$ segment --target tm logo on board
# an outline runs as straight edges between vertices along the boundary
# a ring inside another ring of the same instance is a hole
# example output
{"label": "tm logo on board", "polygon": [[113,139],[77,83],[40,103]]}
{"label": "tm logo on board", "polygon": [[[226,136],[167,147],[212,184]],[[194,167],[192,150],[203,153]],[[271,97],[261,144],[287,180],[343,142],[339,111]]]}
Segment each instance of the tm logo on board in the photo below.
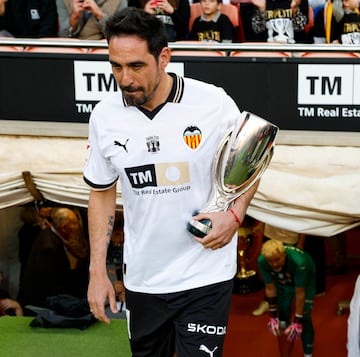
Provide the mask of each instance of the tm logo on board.
{"label": "tm logo on board", "polygon": [[346,64],[298,64],[298,105],[360,105],[360,65]]}

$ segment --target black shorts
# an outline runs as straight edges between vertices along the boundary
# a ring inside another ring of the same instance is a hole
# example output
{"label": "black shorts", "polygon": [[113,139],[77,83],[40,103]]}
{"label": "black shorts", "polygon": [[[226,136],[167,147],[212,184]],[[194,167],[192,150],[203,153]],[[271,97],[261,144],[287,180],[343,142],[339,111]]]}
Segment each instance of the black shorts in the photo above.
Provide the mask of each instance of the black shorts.
{"label": "black shorts", "polygon": [[207,354],[213,356],[221,356],[225,337],[232,295],[233,280],[176,293],[162,294],[150,294],[134,292],[126,290],[126,304],[130,343],[133,357],[172,357],[176,351],[176,357],[203,357]]}

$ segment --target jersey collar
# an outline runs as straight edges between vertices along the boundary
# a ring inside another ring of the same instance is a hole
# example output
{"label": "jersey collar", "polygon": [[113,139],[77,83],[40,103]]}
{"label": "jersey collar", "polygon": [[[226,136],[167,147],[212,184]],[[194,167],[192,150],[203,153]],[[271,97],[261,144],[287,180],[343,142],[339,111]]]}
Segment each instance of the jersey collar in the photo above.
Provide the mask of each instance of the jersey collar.
{"label": "jersey collar", "polygon": [[[161,104],[153,110],[149,111],[141,107],[136,107],[152,120],[155,116],[161,109],[165,104],[169,102],[172,103],[180,103],[181,99],[183,95],[184,87],[184,78],[174,73],[168,73],[173,79],[173,84],[170,92],[168,97],[165,102]],[[124,97],[123,98],[123,102],[125,107],[128,107],[129,105]]]}

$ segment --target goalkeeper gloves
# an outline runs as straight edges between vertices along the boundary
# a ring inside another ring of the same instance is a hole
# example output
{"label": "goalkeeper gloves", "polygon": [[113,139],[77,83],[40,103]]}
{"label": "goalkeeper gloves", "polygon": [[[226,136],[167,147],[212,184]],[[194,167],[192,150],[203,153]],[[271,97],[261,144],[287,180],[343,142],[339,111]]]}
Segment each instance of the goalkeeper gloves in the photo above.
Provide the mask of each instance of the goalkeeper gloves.
{"label": "goalkeeper gloves", "polygon": [[277,302],[277,298],[276,296],[274,297],[267,298],[267,299],[269,303],[269,313],[270,319],[267,325],[271,333],[275,336],[280,336],[281,334],[279,323],[278,315]]}
{"label": "goalkeeper gloves", "polygon": [[279,320],[278,318],[270,317],[270,319],[267,325],[271,333],[275,336],[280,336],[281,332],[280,333]]}
{"label": "goalkeeper gloves", "polygon": [[289,325],[285,330],[284,332],[287,337],[287,339],[289,342],[293,342],[294,341],[300,337],[302,333],[302,327],[303,317],[298,315],[295,315],[295,317],[294,322]]}

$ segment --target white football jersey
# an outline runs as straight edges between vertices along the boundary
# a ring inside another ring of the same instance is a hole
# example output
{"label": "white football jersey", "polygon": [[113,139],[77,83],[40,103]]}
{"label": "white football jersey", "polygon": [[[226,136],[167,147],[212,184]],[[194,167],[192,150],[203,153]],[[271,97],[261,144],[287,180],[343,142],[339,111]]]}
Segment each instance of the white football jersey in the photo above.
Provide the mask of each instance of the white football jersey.
{"label": "white football jersey", "polygon": [[223,89],[198,81],[173,75],[174,84],[167,102],[159,110],[150,113],[136,107],[127,105],[120,92],[113,94],[97,104],[91,115],[89,129],[89,142],[90,150],[84,173],[84,179],[92,188],[98,190],[109,188],[120,178],[124,206],[125,234],[124,261],[126,268],[124,279],[126,287],[133,291],[152,293],[168,293],[186,290],[232,279],[236,273],[237,243],[236,236],[227,246],[216,250],[206,249],[193,239],[192,235],[186,230],[187,223],[196,210],[200,210],[206,203],[212,190],[213,182],[212,167],[214,155],[221,140],[234,124],[242,119],[238,107]]}

